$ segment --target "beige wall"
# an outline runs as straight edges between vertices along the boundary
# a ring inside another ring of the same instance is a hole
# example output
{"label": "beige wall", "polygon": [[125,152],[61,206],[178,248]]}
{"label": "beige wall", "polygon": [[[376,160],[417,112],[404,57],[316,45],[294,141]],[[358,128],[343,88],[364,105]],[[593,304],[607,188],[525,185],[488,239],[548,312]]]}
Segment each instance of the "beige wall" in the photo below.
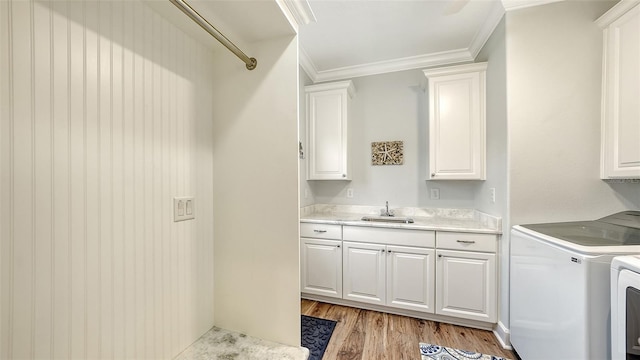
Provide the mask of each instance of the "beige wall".
{"label": "beige wall", "polygon": [[[104,358],[171,359],[213,325],[212,130],[211,53],[139,2],[47,2],[1,1],[0,6],[0,127],[1,155],[0,248],[1,252],[0,359],[56,358],[99,359]],[[172,222],[172,197],[187,195],[196,197],[196,220],[177,223]]]}
{"label": "beige wall", "polygon": [[638,184],[609,184],[599,179],[601,78],[602,54],[602,32],[593,22],[613,5],[616,1],[563,1],[557,3],[509,12],[506,25],[508,113],[509,125],[510,225],[526,223],[594,219],[617,211],[640,208]]}
{"label": "beige wall", "polygon": [[298,87],[297,38],[287,37],[248,45],[247,52],[258,58],[258,68],[248,72],[242,63],[227,52],[217,55],[213,66],[215,70],[214,109],[214,195],[213,199],[215,235],[215,322],[217,326],[293,346],[300,345],[298,155]]}

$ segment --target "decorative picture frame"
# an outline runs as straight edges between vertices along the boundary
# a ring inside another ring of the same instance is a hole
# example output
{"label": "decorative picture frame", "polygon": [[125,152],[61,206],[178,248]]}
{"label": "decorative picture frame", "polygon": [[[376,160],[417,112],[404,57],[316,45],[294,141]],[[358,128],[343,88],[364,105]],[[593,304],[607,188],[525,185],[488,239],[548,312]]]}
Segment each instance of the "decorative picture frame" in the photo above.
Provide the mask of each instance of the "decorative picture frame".
{"label": "decorative picture frame", "polygon": [[386,141],[382,142],[371,142],[371,155],[372,165],[403,165],[404,158],[403,153],[403,141]]}

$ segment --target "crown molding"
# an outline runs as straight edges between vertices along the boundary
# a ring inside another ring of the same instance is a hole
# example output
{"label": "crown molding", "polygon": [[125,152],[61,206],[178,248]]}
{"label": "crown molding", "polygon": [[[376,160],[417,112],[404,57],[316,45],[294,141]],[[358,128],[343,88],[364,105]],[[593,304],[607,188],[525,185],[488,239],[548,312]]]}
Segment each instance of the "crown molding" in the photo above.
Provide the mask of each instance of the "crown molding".
{"label": "crown molding", "polygon": [[470,45],[468,50],[474,59],[475,59],[490,37],[502,19],[505,13],[505,9],[500,2],[496,2],[488,15],[486,20],[483,25],[476,34]]}
{"label": "crown molding", "polygon": [[502,4],[506,12],[542,5],[561,1],[565,0],[501,0]]}
{"label": "crown molding", "polygon": [[281,0],[289,10],[299,26],[308,24],[317,21],[308,1],[306,0]]}
{"label": "crown molding", "polygon": [[616,20],[625,13],[634,7],[639,5],[640,1],[636,0],[621,0],[604,14],[597,19],[596,23],[600,28],[604,28],[611,24],[612,22]]}
{"label": "crown molding", "polygon": [[299,44],[299,65],[307,75],[314,83],[317,82],[317,76],[318,72],[317,68],[302,46]]}
{"label": "crown molding", "polygon": [[504,4],[508,2],[511,9],[533,6],[563,0],[502,0],[493,6],[483,25],[475,35],[468,48],[396,59],[325,70],[319,70],[304,49],[300,45],[299,60],[300,66],[314,83],[319,82],[342,80],[365,76],[408,70],[473,62],[505,14]]}
{"label": "crown molding", "polygon": [[[339,80],[372,75],[415,69],[473,61],[473,58],[467,49],[457,50],[416,56],[364,64],[321,71],[316,72],[314,82],[319,82]],[[310,76],[313,80],[315,76]]]}

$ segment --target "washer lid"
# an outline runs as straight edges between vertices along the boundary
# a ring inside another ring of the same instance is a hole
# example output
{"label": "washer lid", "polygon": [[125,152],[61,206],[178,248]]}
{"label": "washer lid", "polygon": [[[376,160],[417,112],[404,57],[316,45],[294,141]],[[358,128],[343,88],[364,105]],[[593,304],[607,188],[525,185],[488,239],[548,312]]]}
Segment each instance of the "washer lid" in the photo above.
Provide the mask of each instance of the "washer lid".
{"label": "washer lid", "polygon": [[640,211],[625,211],[621,212],[607,216],[597,220],[597,221],[604,222],[612,224],[624,226],[640,229]]}
{"label": "washer lid", "polygon": [[584,221],[580,222],[573,222],[521,225],[522,227],[556,238],[564,240],[578,245],[587,247],[618,246],[640,245],[640,228],[631,227],[613,224],[601,221]]}

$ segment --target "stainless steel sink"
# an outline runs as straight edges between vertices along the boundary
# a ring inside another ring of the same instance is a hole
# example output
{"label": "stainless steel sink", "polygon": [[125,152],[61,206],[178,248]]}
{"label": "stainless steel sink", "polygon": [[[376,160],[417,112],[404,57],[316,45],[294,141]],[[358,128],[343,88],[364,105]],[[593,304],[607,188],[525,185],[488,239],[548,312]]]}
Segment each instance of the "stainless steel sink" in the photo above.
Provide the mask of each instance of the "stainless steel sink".
{"label": "stainless steel sink", "polygon": [[397,223],[414,223],[414,219],[406,217],[384,216],[365,216],[360,219],[363,221],[380,222]]}

